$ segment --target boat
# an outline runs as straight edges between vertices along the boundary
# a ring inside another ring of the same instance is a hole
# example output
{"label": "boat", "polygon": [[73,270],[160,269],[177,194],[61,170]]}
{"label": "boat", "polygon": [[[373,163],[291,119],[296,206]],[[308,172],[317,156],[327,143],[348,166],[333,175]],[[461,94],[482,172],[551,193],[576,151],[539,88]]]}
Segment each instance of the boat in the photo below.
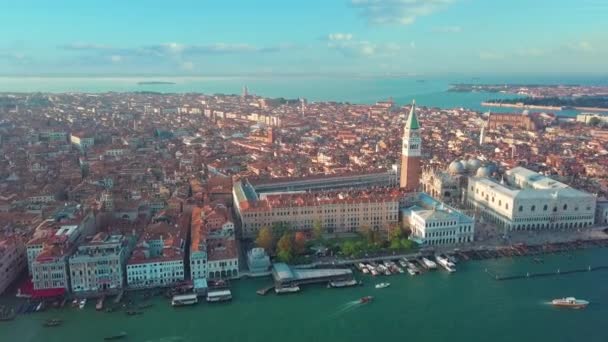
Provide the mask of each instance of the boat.
{"label": "boat", "polygon": [[108,341],[109,340],[116,340],[125,338],[127,335],[127,333],[125,332],[121,332],[115,335],[104,337],[104,340]]}
{"label": "boat", "polygon": [[390,283],[383,283],[385,282],[377,284],[375,286],[376,289],[380,289],[389,287],[390,285]]}
{"label": "boat", "polygon": [[0,321],[10,321],[15,319],[16,315],[15,310],[13,309],[9,309],[8,307],[0,306]]}
{"label": "boat", "polygon": [[407,263],[403,260],[398,260],[399,265],[404,268],[408,267],[407,266]]}
{"label": "boat", "polygon": [[413,276],[417,275],[417,273],[415,271],[408,267],[407,269],[406,267],[408,274],[409,274]]}
{"label": "boat", "polygon": [[96,310],[99,311],[103,310],[104,302],[105,299],[102,295],[97,301],[96,306]]}
{"label": "boat", "polygon": [[209,291],[206,298],[207,302],[213,302],[230,301],[232,298],[231,291],[229,290],[217,290],[215,291]]}
{"label": "boat", "polygon": [[448,260],[448,258],[442,255],[436,255],[435,258],[438,264],[451,273],[456,271],[455,264],[454,264]]}
{"label": "boat", "polygon": [[126,310],[126,314],[129,316],[132,316],[141,315],[145,312],[141,311],[133,310],[128,310],[127,312]]}
{"label": "boat", "polygon": [[143,303],[145,304],[141,304],[136,307],[140,310],[149,308],[153,306],[155,304],[151,303]]}
{"label": "boat", "polygon": [[328,287],[333,288],[351,287],[352,286],[360,285],[361,283],[359,282],[355,279],[350,279],[352,280],[335,281],[331,281],[328,283]]}
{"label": "boat", "polygon": [[79,303],[79,301],[76,297],[72,302],[72,307],[74,307],[74,308],[78,307]]}
{"label": "boat", "polygon": [[437,267],[436,263],[424,257],[421,258],[422,264],[423,266],[428,269],[436,269]]}
{"label": "boat", "polygon": [[81,299],[78,305],[79,309],[84,309],[86,305],[87,300],[88,299],[85,298]]}
{"label": "boat", "polygon": [[551,303],[553,306],[577,309],[585,308],[589,303],[589,302],[585,300],[577,299],[574,297],[564,297],[566,298],[553,299]]}
{"label": "boat", "polygon": [[63,320],[59,319],[47,319],[43,324],[44,327],[56,327],[62,324],[63,322]]}
{"label": "boat", "polygon": [[368,274],[370,273],[369,270],[370,269],[364,268],[360,271],[364,274]]}
{"label": "boat", "polygon": [[448,254],[450,255],[447,255],[448,260],[454,264],[457,264],[458,262],[458,260],[456,256],[452,254]]}
{"label": "boat", "polygon": [[35,310],[37,312],[41,311],[41,309],[42,311],[44,306],[43,303],[45,302],[40,302],[37,306]]}
{"label": "boat", "polygon": [[197,295],[193,294],[189,294],[185,295],[177,295],[173,296],[172,301],[172,306],[176,306],[174,307],[181,306],[193,305],[197,303],[198,303],[198,299]]}
{"label": "boat", "polygon": [[361,298],[360,298],[359,302],[360,304],[371,303],[369,302],[373,301],[373,297],[371,296],[366,296]]}
{"label": "boat", "polygon": [[275,287],[275,293],[279,294],[294,293],[298,292],[300,291],[300,287],[297,285],[292,285],[294,286]]}

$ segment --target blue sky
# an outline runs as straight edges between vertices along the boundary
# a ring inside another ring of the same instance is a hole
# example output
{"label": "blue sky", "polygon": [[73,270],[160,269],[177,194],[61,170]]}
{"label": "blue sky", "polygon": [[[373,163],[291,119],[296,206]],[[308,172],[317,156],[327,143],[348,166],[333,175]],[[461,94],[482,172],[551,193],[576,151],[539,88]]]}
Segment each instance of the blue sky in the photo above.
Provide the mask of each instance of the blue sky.
{"label": "blue sky", "polygon": [[141,75],[148,74],[171,75],[338,74],[379,75],[465,73],[608,73],[608,0],[256,0],[143,1],[135,0],[111,1],[79,0],[63,1],[5,0],[0,13],[0,75],[90,74],[101,75]]}

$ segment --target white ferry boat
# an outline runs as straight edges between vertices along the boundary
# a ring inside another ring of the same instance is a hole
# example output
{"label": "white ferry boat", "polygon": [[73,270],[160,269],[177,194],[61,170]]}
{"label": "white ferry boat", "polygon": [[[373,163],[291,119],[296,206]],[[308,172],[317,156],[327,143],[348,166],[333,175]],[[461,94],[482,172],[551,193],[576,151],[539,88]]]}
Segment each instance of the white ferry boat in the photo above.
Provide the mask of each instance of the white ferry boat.
{"label": "white ferry boat", "polygon": [[228,301],[232,299],[231,291],[229,290],[218,290],[216,291],[209,291],[206,298],[207,302],[215,302]]}
{"label": "white ferry boat", "polygon": [[421,258],[423,266],[427,268],[428,269],[435,269],[437,268],[437,264],[434,262],[424,257]]}
{"label": "white ferry boat", "polygon": [[193,305],[197,303],[198,303],[198,298],[196,294],[189,294],[185,295],[175,295],[172,299],[172,306],[179,307],[177,306],[182,306]]}
{"label": "white ferry boat", "polygon": [[294,286],[275,287],[275,293],[280,294],[295,293],[300,291],[300,287],[297,285],[292,285]]}
{"label": "white ferry boat", "polygon": [[585,300],[577,299],[574,297],[567,297],[565,298],[555,299],[551,302],[553,306],[577,309],[585,308],[589,303],[589,302]]}

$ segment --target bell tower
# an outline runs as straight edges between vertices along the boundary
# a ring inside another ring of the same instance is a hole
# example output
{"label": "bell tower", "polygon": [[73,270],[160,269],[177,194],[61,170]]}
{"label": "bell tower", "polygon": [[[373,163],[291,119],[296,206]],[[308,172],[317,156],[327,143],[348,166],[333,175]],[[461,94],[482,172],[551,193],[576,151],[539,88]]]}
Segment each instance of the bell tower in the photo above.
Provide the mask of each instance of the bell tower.
{"label": "bell tower", "polygon": [[402,140],[402,149],[400,175],[400,187],[410,191],[418,191],[421,172],[421,166],[420,162],[421,154],[421,145],[420,126],[415,111],[415,101],[413,101],[404,129]]}

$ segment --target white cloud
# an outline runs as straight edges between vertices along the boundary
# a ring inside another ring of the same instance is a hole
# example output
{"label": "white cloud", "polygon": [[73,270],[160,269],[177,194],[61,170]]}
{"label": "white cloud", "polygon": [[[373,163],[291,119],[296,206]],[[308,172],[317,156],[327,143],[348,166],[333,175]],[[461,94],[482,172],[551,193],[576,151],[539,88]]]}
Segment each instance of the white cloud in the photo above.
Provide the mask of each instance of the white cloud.
{"label": "white cloud", "polygon": [[327,46],[331,49],[339,51],[346,56],[357,57],[388,56],[393,55],[401,49],[401,45],[394,43],[375,43],[364,40],[357,40],[352,34],[344,33],[332,33],[327,36],[328,41]]}
{"label": "white cloud", "polygon": [[440,26],[432,29],[432,32],[439,33],[458,33],[462,32],[462,28],[459,26]]}
{"label": "white cloud", "polygon": [[184,70],[189,71],[193,70],[195,65],[194,64],[194,63],[190,61],[186,61],[181,63],[180,68]]}
{"label": "white cloud", "polygon": [[595,48],[590,42],[586,41],[581,41],[577,42],[571,43],[566,44],[566,49],[571,51],[578,52],[584,52],[586,53],[595,51]]}
{"label": "white cloud", "polygon": [[348,33],[330,33],[327,37],[328,40],[333,41],[337,41],[352,40],[353,36],[352,34]]}
{"label": "white cloud", "polygon": [[479,58],[482,60],[497,60],[504,59],[504,55],[503,54],[491,51],[483,51],[479,53]]}
{"label": "white cloud", "polygon": [[362,16],[366,18],[369,23],[374,24],[385,24],[408,25],[414,23],[417,18],[422,16],[426,16],[443,9],[451,4],[456,0],[351,0],[351,6],[359,10]]}

